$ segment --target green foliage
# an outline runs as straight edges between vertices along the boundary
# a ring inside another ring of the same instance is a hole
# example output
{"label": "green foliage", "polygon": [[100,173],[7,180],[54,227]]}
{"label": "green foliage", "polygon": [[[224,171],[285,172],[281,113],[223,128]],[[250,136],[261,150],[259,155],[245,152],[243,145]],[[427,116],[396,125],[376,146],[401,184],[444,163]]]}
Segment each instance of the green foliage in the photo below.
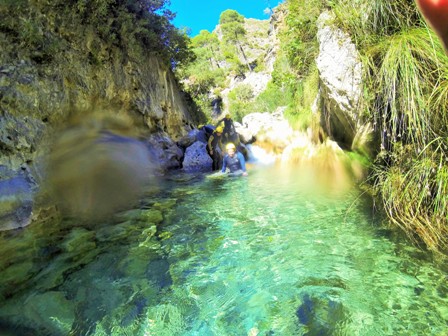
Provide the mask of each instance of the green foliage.
{"label": "green foliage", "polygon": [[217,67],[218,63],[221,59],[219,51],[220,46],[219,45],[219,40],[215,33],[211,33],[206,30],[201,30],[197,36],[192,39],[192,47],[194,50],[197,58],[206,59],[210,60],[210,62],[214,62]]}
{"label": "green foliage", "polygon": [[317,72],[313,65],[318,51],[316,41],[316,20],[324,5],[337,15],[334,24],[351,36],[361,55],[364,73],[364,93],[359,115],[373,122],[381,139],[382,150],[376,161],[369,181],[374,194],[380,196],[391,221],[402,228],[411,238],[423,243],[435,252],[448,248],[446,238],[448,223],[446,206],[448,190],[447,162],[448,148],[448,58],[438,39],[422,19],[413,1],[407,0],[388,1],[384,0],[341,0],[323,1],[288,0],[286,26],[281,34],[281,49],[274,67],[273,82],[277,87],[285,85],[293,91],[293,102],[289,104],[285,114],[289,120],[301,128],[316,124],[316,117],[310,108],[318,90]]}
{"label": "green foliage", "polygon": [[227,43],[233,43],[241,41],[245,37],[246,31],[244,28],[244,17],[234,10],[227,10],[221,13],[219,22],[223,35],[223,40]]}
{"label": "green foliage", "polygon": [[187,69],[188,79],[188,85],[190,90],[194,95],[201,94],[207,94],[213,87],[222,86],[225,79],[224,72],[222,69],[212,69],[208,63],[206,62],[202,63],[196,63]]}
{"label": "green foliage", "polygon": [[[383,134],[382,143],[386,146],[402,140],[415,145],[416,154],[432,137],[433,131],[437,134],[443,125],[434,124],[431,119],[440,113],[428,110],[427,100],[439,79],[440,74],[439,65],[448,66],[448,59],[440,46],[434,49],[433,38],[425,28],[415,28],[402,31],[394,35],[385,38],[367,51],[370,58],[371,71],[377,74],[372,78],[371,91],[375,93],[374,109],[376,119],[379,123]],[[439,109],[445,106],[439,106],[434,102],[433,108]]]}
{"label": "green foliage", "polygon": [[373,194],[380,197],[392,223],[402,228],[411,239],[423,244],[434,251],[446,250],[448,242],[446,238],[448,223],[446,207],[440,204],[447,204],[447,169],[448,146],[447,142],[448,58],[436,36],[424,23],[413,1],[404,0],[392,1],[377,0],[373,1],[353,1],[342,0],[333,2],[333,9],[337,16],[337,23],[353,37],[364,59],[365,73],[365,103],[381,138],[381,151],[376,160],[370,179]]}
{"label": "green foliage", "polygon": [[[299,129],[305,129],[310,126],[317,124],[316,120],[319,116],[314,116],[311,111],[311,107],[317,95],[318,89],[318,75],[315,63],[315,58],[317,57],[318,47],[316,40],[317,27],[316,26],[316,21],[323,7],[323,2],[319,0],[307,1],[303,0],[287,2],[288,12],[285,22],[285,26],[280,33],[281,46],[274,64],[273,80],[273,84],[276,88],[279,97],[277,99],[273,97],[269,100],[278,101],[277,106],[287,106],[285,116],[293,127]],[[271,103],[270,110],[274,107]]]}
{"label": "green foliage", "polygon": [[[432,141],[432,145],[425,148],[420,155],[415,156],[413,147],[409,145],[404,146],[398,143],[396,144],[393,152],[387,153],[383,152],[377,160],[386,160],[395,163],[390,167],[377,163],[369,181],[374,185],[374,190],[381,198],[387,213],[392,223],[398,226],[413,240],[418,244],[422,243],[434,252],[446,251],[448,244],[448,228],[447,224],[448,212],[446,205],[448,201],[448,170],[446,150],[448,143],[447,139],[437,138]],[[441,151],[442,146],[446,149]]]}
{"label": "green foliage", "polygon": [[292,100],[292,95],[293,93],[288,86],[284,85],[280,86],[274,82],[270,81],[267,86],[265,90],[256,98],[252,112],[270,112],[275,111],[278,107],[282,106],[286,106],[290,104]]}
{"label": "green foliage", "polygon": [[309,127],[315,128],[319,123],[319,115],[312,112],[312,107],[318,94],[319,86],[319,75],[316,66],[313,66],[309,71],[308,76],[301,80],[297,81],[293,97],[288,105],[288,107],[285,112],[285,116],[294,128],[301,130],[305,130]]}
{"label": "green foliage", "polygon": [[241,121],[243,117],[252,111],[252,101],[254,97],[254,94],[251,86],[247,84],[240,84],[231,91],[228,96],[229,102],[229,108],[235,120]]}
{"label": "green foliage", "polygon": [[247,64],[247,57],[242,46],[242,43],[245,42],[246,35],[246,31],[244,27],[244,17],[234,10],[226,10],[221,14],[219,23],[223,34],[223,41],[227,46],[227,48],[232,48],[236,54],[241,53],[241,55]]}
{"label": "green foliage", "polygon": [[237,11],[229,9],[222,12],[220,16],[219,23],[221,26],[226,24],[233,23],[231,24],[235,23],[244,24],[244,17],[237,12]]}
{"label": "green foliage", "polygon": [[227,73],[219,64],[223,59],[221,48],[216,34],[203,30],[191,40],[191,49],[195,56],[195,61],[179,67],[176,70],[178,77],[183,78],[185,89],[192,95],[196,108],[203,112],[210,118],[211,114],[211,103],[210,92],[215,88],[224,86]]}
{"label": "green foliage", "polygon": [[421,19],[416,7],[414,1],[404,0],[391,1],[377,0],[372,1],[358,0],[353,1],[345,0],[333,1],[333,10],[337,17],[338,21],[338,25],[350,33],[356,43],[362,48],[368,45],[375,44],[381,37],[393,35],[410,27],[414,27],[420,25]]}
{"label": "green foliage", "polygon": [[317,28],[316,21],[322,10],[323,4],[323,0],[297,0],[299,1],[287,0],[288,8],[288,14],[286,18],[287,29],[281,33],[281,37],[283,48],[288,59],[290,65],[294,68],[296,73],[302,74],[306,74],[308,68],[314,61],[317,55],[318,49],[316,38]]}
{"label": "green foliage", "polygon": [[[8,18],[0,23],[0,30],[7,33],[10,44],[24,46],[23,53],[30,52],[32,58],[36,49],[41,55],[43,60],[55,54],[55,49],[66,41],[73,43],[78,37],[77,46],[83,46],[82,38],[85,32],[93,31],[96,36],[96,51],[100,50],[99,45],[114,45],[119,48],[140,57],[142,53],[158,53],[169,65],[176,65],[191,60],[192,55],[189,51],[189,40],[185,33],[174,27],[170,22],[174,17],[173,13],[166,9],[167,0],[97,0],[93,1],[79,0],[65,1],[61,0],[47,1],[29,1],[22,0],[15,3],[8,1],[5,6],[1,6],[0,11],[3,17]],[[101,56],[95,53],[95,48],[87,47],[86,54],[95,62],[101,62]]]}

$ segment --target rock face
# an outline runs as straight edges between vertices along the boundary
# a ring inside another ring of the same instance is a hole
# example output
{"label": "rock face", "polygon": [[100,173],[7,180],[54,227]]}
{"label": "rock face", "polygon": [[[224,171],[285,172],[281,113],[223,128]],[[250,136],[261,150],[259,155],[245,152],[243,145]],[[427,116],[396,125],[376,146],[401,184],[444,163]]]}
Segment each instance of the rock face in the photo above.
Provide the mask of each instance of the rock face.
{"label": "rock face", "polygon": [[17,173],[9,169],[5,166],[0,166],[0,230],[4,230],[19,227],[23,227],[27,225],[31,222],[33,201],[33,190],[37,187],[34,181],[30,179],[29,175],[22,171]]}
{"label": "rock face", "polygon": [[293,130],[287,121],[283,116],[283,112],[284,108],[280,108],[274,113],[253,113],[248,115],[243,118],[241,127],[236,123],[237,128],[236,129],[245,143],[250,143],[252,139],[256,139],[257,144],[265,145],[277,153],[281,153],[288,145],[291,142],[294,132]]}
{"label": "rock face", "polygon": [[184,154],[181,148],[168,136],[165,133],[162,132],[158,133],[154,133],[147,139],[147,143],[152,157],[152,161],[158,169],[160,173],[163,173],[164,171],[179,168],[181,167]]}
{"label": "rock face", "polygon": [[369,149],[372,138],[372,128],[365,122],[360,114],[361,110],[360,99],[362,92],[362,65],[357,51],[349,36],[342,31],[330,25],[332,15],[328,12],[323,12],[318,19],[318,31],[317,36],[319,43],[319,54],[316,61],[319,72],[321,85],[320,96],[322,115],[321,123],[327,133],[343,147],[349,149],[359,151],[369,155]]}
{"label": "rock face", "polygon": [[205,148],[206,146],[202,141],[197,141],[187,148],[185,152],[185,157],[183,163],[183,170],[190,172],[199,172],[197,171],[207,172],[211,171],[212,165],[212,160],[207,153]]}
{"label": "rock face", "polygon": [[[134,135],[142,140],[155,133],[162,139],[170,138],[174,145],[162,155],[162,168],[179,167],[183,154],[174,142],[187,133],[198,122],[190,112],[183,93],[179,90],[177,82],[168,65],[156,56],[143,54],[139,49],[130,46],[125,50],[100,37],[94,26],[77,27],[75,31],[68,32],[52,21],[64,20],[57,11],[47,15],[35,13],[37,17],[47,17],[39,28],[45,36],[51,36],[55,42],[54,51],[42,57],[35,56],[38,51],[31,50],[26,44],[17,44],[15,35],[5,30],[0,31],[0,39],[5,42],[0,55],[0,166],[3,171],[8,171],[8,175],[0,174],[0,182],[3,187],[0,196],[0,230],[23,226],[30,222],[33,194],[38,188],[42,167],[38,162],[49,149],[55,131],[67,125],[68,116],[75,111],[86,111],[82,118],[91,119],[90,112],[100,105],[110,107],[110,114],[124,114],[134,121]],[[161,153],[167,149],[167,141],[153,141],[149,138],[148,143],[152,152]],[[34,185],[24,181],[37,181]],[[11,199],[13,194],[21,195]]]}
{"label": "rock face", "polygon": [[[250,87],[253,93],[254,98],[266,89],[268,83],[272,78],[273,65],[275,60],[279,43],[277,39],[277,32],[273,25],[278,18],[274,17],[270,20],[244,19],[244,28],[246,32],[246,40],[242,42],[242,47],[245,51],[248,65],[253,64],[261,65],[262,70],[249,71],[247,67],[244,76],[228,76],[229,85],[220,93],[222,98],[223,108],[220,114],[214,114],[217,120],[227,113],[233,112],[229,110],[229,100],[228,96],[231,91],[242,85]],[[215,30],[219,38],[222,38],[221,28],[219,24]],[[225,68],[230,65],[225,62],[221,62],[220,66]],[[240,56],[240,62],[245,63],[247,61]]]}

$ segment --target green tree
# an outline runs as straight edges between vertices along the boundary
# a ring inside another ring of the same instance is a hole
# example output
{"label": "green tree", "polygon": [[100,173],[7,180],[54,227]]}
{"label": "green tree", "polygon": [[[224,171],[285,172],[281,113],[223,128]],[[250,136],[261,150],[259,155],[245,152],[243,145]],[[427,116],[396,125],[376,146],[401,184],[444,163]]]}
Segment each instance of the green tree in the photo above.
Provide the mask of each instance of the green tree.
{"label": "green tree", "polygon": [[240,84],[233,89],[228,95],[229,103],[229,109],[231,110],[235,120],[241,121],[244,116],[253,111],[253,106],[252,102],[253,102],[254,95],[252,87],[248,84]]}
{"label": "green tree", "polygon": [[220,68],[219,61],[220,61],[219,52],[219,42],[218,38],[215,34],[210,32],[206,30],[201,30],[199,34],[192,39],[192,47],[197,51],[196,54],[199,57],[205,58],[209,61],[212,68]]}
{"label": "green tree", "polygon": [[242,44],[245,41],[246,31],[244,27],[244,17],[234,10],[227,10],[223,12],[222,11],[219,22],[222,30],[224,42],[230,45],[234,45],[240,52],[250,72],[251,69],[244,51]]}
{"label": "green tree", "polygon": [[187,62],[191,60],[193,54],[189,51],[189,39],[185,32],[178,29],[171,23],[176,15],[167,9],[168,0],[98,0],[94,1],[80,0],[66,1],[62,0],[46,1],[34,1],[28,0],[29,10],[33,13],[42,13],[44,17],[50,17],[54,19],[59,31],[78,29],[85,27],[91,27],[104,42],[114,44],[122,49],[134,54],[147,53],[154,53],[159,55],[168,63],[175,66],[182,62]]}

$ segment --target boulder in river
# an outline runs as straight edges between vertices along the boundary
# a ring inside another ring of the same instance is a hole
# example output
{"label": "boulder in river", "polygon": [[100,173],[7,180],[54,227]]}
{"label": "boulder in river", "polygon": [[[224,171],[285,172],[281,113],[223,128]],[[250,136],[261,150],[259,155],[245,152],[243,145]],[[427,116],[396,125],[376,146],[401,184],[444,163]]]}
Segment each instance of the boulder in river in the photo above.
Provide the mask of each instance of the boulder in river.
{"label": "boulder in river", "polygon": [[183,170],[190,172],[196,172],[200,171],[202,172],[207,171],[211,171],[212,165],[212,160],[208,154],[206,150],[206,146],[202,141],[197,141],[186,149],[183,164]]}

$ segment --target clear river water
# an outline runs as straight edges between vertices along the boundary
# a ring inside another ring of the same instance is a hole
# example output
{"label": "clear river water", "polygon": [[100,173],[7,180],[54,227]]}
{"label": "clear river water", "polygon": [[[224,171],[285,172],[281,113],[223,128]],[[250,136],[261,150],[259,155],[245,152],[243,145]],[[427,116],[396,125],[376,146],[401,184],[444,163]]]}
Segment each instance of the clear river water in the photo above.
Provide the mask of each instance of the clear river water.
{"label": "clear river water", "polygon": [[[27,280],[4,290],[0,311],[0,334],[9,335],[181,335],[187,336],[264,335],[448,335],[448,295],[447,272],[433,262],[429,254],[411,245],[405,238],[381,226],[381,217],[373,215],[372,203],[355,188],[339,188],[311,172],[271,167],[252,167],[247,178],[209,178],[202,175],[174,175],[158,186],[157,190],[141,200],[140,208],[117,217],[113,224],[57,231],[60,237],[49,245],[47,236],[33,239],[34,250],[27,259]],[[6,238],[26,250],[24,233]],[[0,276],[10,276],[7,270],[26,263],[22,260],[1,269]]]}

